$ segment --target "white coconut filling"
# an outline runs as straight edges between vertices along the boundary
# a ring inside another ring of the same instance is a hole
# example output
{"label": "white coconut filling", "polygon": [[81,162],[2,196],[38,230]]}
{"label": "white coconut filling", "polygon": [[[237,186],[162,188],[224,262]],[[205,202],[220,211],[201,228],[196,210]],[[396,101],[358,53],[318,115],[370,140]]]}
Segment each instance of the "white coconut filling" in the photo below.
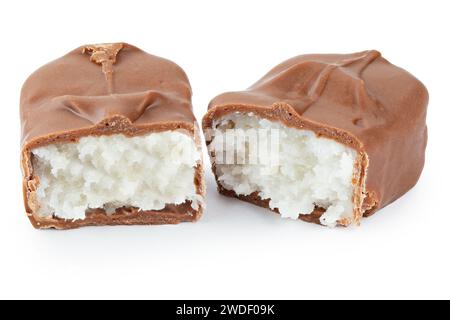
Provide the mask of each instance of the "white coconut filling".
{"label": "white coconut filling", "polygon": [[108,136],[85,136],[75,143],[62,143],[32,149],[34,173],[40,179],[36,193],[39,206],[38,215],[45,217],[54,215],[66,219],[84,219],[87,209],[103,208],[109,214],[121,207],[135,207],[141,210],[161,210],[168,204],[181,204],[190,200],[194,209],[198,209],[199,201],[202,201],[201,196],[197,194],[194,182],[195,169],[201,157],[193,139],[187,135],[176,131],[165,131],[130,138],[120,134]]}
{"label": "white coconut filling", "polygon": [[298,219],[299,214],[311,214],[316,206],[326,209],[319,221],[324,225],[334,227],[339,220],[353,217],[353,195],[355,187],[352,182],[356,154],[355,150],[328,138],[318,137],[313,131],[290,128],[280,123],[261,118],[249,113],[241,113],[237,112],[218,119],[213,123],[212,139],[208,149],[213,156],[219,183],[226,189],[235,191],[239,195],[250,195],[256,191],[261,199],[270,199],[269,203],[270,209],[278,209],[282,217]]}

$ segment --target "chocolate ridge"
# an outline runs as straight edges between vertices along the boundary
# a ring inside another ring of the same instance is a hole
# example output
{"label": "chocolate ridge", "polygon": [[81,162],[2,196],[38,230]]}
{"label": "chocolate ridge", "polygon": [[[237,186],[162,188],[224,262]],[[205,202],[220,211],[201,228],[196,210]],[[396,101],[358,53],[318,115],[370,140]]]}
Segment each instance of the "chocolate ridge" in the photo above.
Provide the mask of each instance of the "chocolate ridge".
{"label": "chocolate ridge", "polygon": [[123,47],[123,43],[115,43],[111,44],[107,44],[89,45],[84,47],[82,53],[87,53],[91,55],[90,61],[102,65],[102,72],[104,73],[108,86],[108,90],[110,93],[114,92],[113,81],[113,65],[116,61],[117,56],[119,52]]}

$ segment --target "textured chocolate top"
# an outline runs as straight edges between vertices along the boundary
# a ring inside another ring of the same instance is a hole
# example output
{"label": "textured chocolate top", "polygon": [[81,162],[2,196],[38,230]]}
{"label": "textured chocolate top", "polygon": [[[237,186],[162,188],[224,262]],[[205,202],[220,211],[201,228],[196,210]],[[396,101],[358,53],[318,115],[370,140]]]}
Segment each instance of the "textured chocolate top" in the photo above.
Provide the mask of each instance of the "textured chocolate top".
{"label": "textured chocolate top", "polygon": [[344,133],[354,141],[353,146],[369,156],[369,168],[366,183],[368,192],[373,194],[371,206],[380,207],[389,203],[403,194],[415,184],[423,168],[427,133],[425,120],[428,100],[428,94],[424,85],[408,72],[391,64],[376,51],[366,51],[352,54],[318,54],[297,56],[277,66],[247,90],[222,94],[211,101],[204,126],[210,126],[209,120],[225,110],[262,110],[280,108],[280,105],[303,125],[313,128],[324,127]]}
{"label": "textured chocolate top", "polygon": [[188,123],[191,128],[195,121],[191,104],[191,88],[187,77],[182,69],[174,63],[165,59],[148,54],[130,44],[118,43],[116,44],[90,45],[81,47],[39,69],[28,78],[23,87],[21,97],[22,146],[30,144],[34,146],[54,138],[58,139],[58,134],[89,129],[93,132],[86,131],[80,135],[97,132],[96,126],[100,124],[108,124],[108,120],[119,118],[121,123],[128,122],[131,128],[142,128],[165,123]]}

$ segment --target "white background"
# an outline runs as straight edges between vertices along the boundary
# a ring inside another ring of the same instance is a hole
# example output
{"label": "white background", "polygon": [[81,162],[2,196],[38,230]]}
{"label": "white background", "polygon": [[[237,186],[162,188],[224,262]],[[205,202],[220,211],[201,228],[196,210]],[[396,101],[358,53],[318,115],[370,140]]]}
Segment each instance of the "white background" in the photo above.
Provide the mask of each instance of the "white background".
{"label": "white background", "polygon": [[[449,130],[449,52],[450,11],[446,1],[270,1],[89,1],[2,1],[0,9],[0,30],[1,150],[0,298],[293,298],[450,298],[450,287]],[[86,228],[73,231],[34,231],[25,215],[22,201],[19,156],[20,145],[19,96],[21,85],[29,74],[42,65],[83,44],[124,41],[137,45],[148,52],[174,60],[185,69],[193,86],[195,113],[200,120],[210,99],[221,92],[246,88],[271,68],[286,59],[302,53],[342,53],[373,49],[380,50],[387,59],[411,72],[428,86],[430,97],[428,123],[430,136],[425,169],[417,186],[406,195],[371,218],[363,220],[361,227],[329,229],[299,221],[283,220],[266,210],[219,196],[207,164],[208,208],[199,223],[173,226],[115,227]]]}

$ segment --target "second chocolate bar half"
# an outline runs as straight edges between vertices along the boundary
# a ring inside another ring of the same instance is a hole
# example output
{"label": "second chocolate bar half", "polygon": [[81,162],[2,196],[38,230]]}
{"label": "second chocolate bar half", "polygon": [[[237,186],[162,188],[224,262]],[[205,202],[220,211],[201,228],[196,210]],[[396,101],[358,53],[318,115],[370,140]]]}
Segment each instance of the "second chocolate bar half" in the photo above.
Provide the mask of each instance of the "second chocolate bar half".
{"label": "second chocolate bar half", "polygon": [[391,64],[376,51],[365,51],[352,54],[318,54],[297,56],[277,66],[247,90],[222,94],[213,99],[203,120],[203,128],[206,134],[208,149],[220,192],[225,195],[235,197],[278,212],[281,216],[315,222],[328,226],[357,224],[363,216],[368,216],[400,197],[415,185],[423,169],[427,135],[426,117],[428,94],[424,85],[408,72]]}

